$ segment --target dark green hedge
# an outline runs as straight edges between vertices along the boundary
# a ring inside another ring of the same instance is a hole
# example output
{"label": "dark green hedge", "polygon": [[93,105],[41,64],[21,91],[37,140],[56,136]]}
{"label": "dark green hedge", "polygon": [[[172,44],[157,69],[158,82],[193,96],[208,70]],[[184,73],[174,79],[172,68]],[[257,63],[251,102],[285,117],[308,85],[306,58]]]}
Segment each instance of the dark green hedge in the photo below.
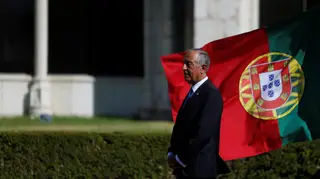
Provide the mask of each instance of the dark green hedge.
{"label": "dark green hedge", "polygon": [[[167,146],[170,136],[167,134],[150,134],[146,135],[128,134],[103,134],[81,133],[2,133],[0,136],[0,178],[73,178],[135,178],[139,179],[146,178],[170,178],[170,172],[166,164],[166,152]],[[234,174],[227,176],[223,176],[220,178],[235,178],[239,179],[243,178],[250,179],[264,178],[268,179],[285,178],[309,178],[315,173],[316,169],[320,164],[320,142],[313,142],[293,145],[272,153],[245,160],[233,162]]]}

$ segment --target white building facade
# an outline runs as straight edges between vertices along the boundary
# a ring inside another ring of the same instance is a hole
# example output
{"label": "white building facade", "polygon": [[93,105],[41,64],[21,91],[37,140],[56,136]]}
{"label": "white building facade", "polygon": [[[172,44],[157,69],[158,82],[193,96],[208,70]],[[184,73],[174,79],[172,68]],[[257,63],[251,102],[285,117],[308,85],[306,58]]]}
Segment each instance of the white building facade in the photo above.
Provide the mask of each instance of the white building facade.
{"label": "white building facade", "polygon": [[[21,39],[28,38],[18,33],[10,36],[10,28],[2,36],[3,41],[0,66],[0,116],[18,116],[29,114],[37,116],[41,114],[49,114],[63,116],[96,116],[107,115],[128,116],[137,115],[142,118],[170,118],[171,112],[168,97],[166,80],[160,62],[160,56],[180,51],[189,48],[202,46],[211,41],[249,31],[298,14],[315,4],[315,1],[297,0],[288,0],[279,2],[275,0],[140,0],[140,5],[136,2],[140,15],[134,19],[130,19],[130,13],[137,13],[129,11],[130,6],[125,10],[113,3],[104,12],[102,4],[96,4],[83,0],[69,2],[70,9],[62,9],[49,11],[51,5],[58,8],[57,0],[35,0],[30,6],[32,12],[34,36],[31,40],[34,48],[25,45],[22,40],[11,40],[7,36],[14,37],[21,35]],[[62,24],[58,17],[66,18],[72,15],[62,16],[65,11],[73,12],[77,15],[71,18],[79,18],[79,28],[64,31],[62,28],[73,27],[77,20],[72,20]],[[117,8],[122,15],[121,19],[117,20],[117,16],[107,18],[98,13],[106,13]],[[12,57],[19,55],[20,49],[27,54],[33,50],[32,61],[21,62],[28,57]],[[72,38],[76,34],[91,34],[78,42],[76,37]],[[80,3],[84,13],[80,13],[73,3]],[[12,3],[16,0],[6,0],[11,2],[11,7],[19,8],[19,4]],[[130,35],[114,34],[121,29]],[[120,70],[125,70],[127,74],[116,75]],[[54,44],[55,37],[63,40]],[[137,38],[129,40],[131,45],[127,45],[127,38]],[[119,42],[115,43],[111,38],[118,38]],[[109,71],[115,71],[112,75],[105,75]],[[130,74],[130,70],[137,71],[135,75]],[[86,44],[85,47],[78,48],[74,46],[85,46],[81,44]],[[9,20],[1,19],[11,25]],[[53,30],[48,29],[54,26],[58,26]],[[141,51],[135,47],[141,45]],[[142,15],[143,19],[137,22]],[[57,35],[52,37],[49,33]],[[58,56],[57,51],[63,55]],[[134,23],[137,27],[128,23]],[[135,48],[133,52],[129,50]],[[16,70],[19,65],[20,69]],[[54,66],[56,70],[52,70]]]}

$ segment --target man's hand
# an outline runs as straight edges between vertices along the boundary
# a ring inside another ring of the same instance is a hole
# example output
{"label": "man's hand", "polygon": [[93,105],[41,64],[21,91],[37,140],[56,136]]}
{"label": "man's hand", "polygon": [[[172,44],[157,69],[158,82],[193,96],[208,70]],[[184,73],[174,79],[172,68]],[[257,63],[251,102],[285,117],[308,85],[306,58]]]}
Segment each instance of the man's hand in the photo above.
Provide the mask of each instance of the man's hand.
{"label": "man's hand", "polygon": [[182,167],[176,160],[174,155],[169,155],[168,158],[168,163],[169,167],[173,169],[182,168]]}
{"label": "man's hand", "polygon": [[168,164],[172,169],[173,164],[174,166],[177,161],[175,159],[174,155],[169,155],[168,158]]}

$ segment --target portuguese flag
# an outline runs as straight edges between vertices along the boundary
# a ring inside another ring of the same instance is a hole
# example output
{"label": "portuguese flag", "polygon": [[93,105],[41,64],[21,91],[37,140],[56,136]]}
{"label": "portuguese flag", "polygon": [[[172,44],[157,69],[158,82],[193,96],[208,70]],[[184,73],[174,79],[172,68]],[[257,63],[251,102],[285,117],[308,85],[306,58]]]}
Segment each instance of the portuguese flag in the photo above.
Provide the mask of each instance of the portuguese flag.
{"label": "portuguese flag", "polygon": [[[224,100],[224,109],[221,122],[220,155],[225,160],[231,160],[253,156],[278,149],[287,144],[293,142],[317,139],[320,135],[320,44],[320,8],[314,8],[293,19],[271,27],[262,28],[238,35],[210,42],[202,47],[211,57],[211,64],[208,74],[209,79],[219,88]],[[184,80],[182,69],[184,52],[161,57],[162,63],[168,83],[169,97],[171,102],[173,119],[175,119],[180,106],[190,87]]]}

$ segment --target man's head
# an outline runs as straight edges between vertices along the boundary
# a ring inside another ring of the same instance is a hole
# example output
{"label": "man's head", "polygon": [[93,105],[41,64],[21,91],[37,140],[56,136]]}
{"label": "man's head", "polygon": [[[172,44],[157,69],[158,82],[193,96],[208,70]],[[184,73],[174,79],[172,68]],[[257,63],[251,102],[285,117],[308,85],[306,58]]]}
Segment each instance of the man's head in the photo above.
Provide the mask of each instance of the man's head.
{"label": "man's head", "polygon": [[200,49],[190,49],[192,50],[188,50],[184,57],[184,61],[183,70],[185,78],[185,79],[189,84],[193,85],[205,78],[210,65],[210,58],[208,54],[204,51]]}

